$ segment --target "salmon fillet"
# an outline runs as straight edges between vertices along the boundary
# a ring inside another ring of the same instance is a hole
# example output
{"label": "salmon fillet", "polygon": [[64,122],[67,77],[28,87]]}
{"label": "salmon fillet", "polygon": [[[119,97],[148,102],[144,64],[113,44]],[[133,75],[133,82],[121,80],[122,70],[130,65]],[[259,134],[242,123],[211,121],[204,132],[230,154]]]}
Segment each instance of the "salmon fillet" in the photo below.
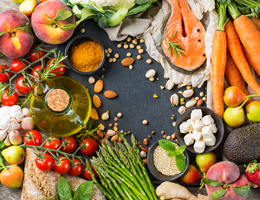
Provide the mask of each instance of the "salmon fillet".
{"label": "salmon fillet", "polygon": [[[190,9],[188,4],[186,0],[170,0],[172,5],[172,13],[166,25],[162,42],[162,48],[164,53],[168,58],[173,65],[178,68],[176,70],[183,73],[192,73],[202,66],[206,60],[205,43],[205,34],[206,32],[204,27],[194,14]],[[178,55],[178,57],[174,54],[174,50],[171,46],[171,50],[169,49],[169,45],[168,41],[173,41],[174,43],[181,44],[177,47],[184,49],[183,53],[185,55]]]}

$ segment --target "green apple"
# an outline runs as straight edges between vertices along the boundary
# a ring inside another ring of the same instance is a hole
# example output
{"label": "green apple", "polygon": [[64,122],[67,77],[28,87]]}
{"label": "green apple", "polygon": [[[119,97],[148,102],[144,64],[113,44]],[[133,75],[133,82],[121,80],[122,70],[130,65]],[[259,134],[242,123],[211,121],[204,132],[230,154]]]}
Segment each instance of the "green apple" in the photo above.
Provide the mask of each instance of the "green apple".
{"label": "green apple", "polygon": [[13,2],[17,3],[21,3],[26,0],[12,0]]}
{"label": "green apple", "polygon": [[249,103],[246,108],[246,111],[248,119],[253,122],[260,122],[260,101],[253,101]]}
{"label": "green apple", "polygon": [[9,164],[13,165],[18,164],[16,165],[22,164],[25,158],[25,153],[24,149],[18,146],[11,146],[7,148],[2,151],[2,155]]}
{"label": "green apple", "polygon": [[216,156],[213,152],[209,152],[207,153],[201,154],[197,154],[196,157],[196,162],[199,167],[202,173],[203,172],[207,172],[210,167],[216,163]]}
{"label": "green apple", "polygon": [[226,122],[228,126],[233,127],[233,128],[238,127],[244,124],[245,120],[245,114],[243,109],[240,105],[240,107],[234,107],[236,108],[231,107],[227,108],[224,113],[223,118],[225,122]]}

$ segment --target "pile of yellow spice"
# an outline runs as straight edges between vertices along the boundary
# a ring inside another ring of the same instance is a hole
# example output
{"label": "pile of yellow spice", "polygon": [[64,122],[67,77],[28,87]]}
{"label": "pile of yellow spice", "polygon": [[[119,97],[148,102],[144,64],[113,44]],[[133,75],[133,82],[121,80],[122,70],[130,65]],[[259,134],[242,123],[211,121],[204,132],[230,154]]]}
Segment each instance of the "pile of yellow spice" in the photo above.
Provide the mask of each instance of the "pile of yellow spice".
{"label": "pile of yellow spice", "polygon": [[79,71],[84,72],[88,72],[92,71],[98,67],[101,63],[103,58],[103,51],[101,45],[94,41],[86,41],[76,46],[72,47],[69,53],[68,57],[69,61],[74,68]]}

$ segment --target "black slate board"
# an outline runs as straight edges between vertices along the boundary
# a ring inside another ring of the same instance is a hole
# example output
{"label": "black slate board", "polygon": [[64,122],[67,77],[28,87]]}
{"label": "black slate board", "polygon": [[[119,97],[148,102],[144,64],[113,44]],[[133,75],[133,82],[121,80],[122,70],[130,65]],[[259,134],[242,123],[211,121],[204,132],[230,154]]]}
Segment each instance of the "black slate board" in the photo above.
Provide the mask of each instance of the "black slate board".
{"label": "black slate board", "polygon": [[[101,79],[104,81],[104,89],[100,94],[96,94],[102,99],[102,106],[97,109],[99,116],[103,113],[109,110],[110,114],[110,119],[106,121],[100,120],[95,122],[95,126],[102,122],[108,130],[108,123],[114,123],[114,118],[118,112],[121,112],[124,116],[118,120],[119,130],[131,131],[142,144],[143,138],[147,138],[150,134],[149,144],[147,148],[160,139],[163,139],[162,130],[164,130],[166,135],[171,135],[176,131],[172,124],[180,115],[178,111],[179,106],[173,107],[170,102],[170,96],[179,91],[183,91],[187,88],[185,87],[178,89],[176,84],[171,92],[165,89],[161,90],[160,86],[164,86],[167,81],[164,77],[164,71],[160,64],[153,60],[152,64],[147,64],[146,61],[150,57],[147,52],[141,54],[142,59],[137,61],[136,56],[139,55],[137,49],[131,49],[117,48],[118,42],[110,41],[105,31],[93,20],[86,20],[77,27],[72,38],[82,33],[80,31],[83,27],[86,30],[84,35],[90,35],[94,36],[100,40],[106,48],[111,48],[113,51],[110,56],[113,57],[116,52],[121,56],[115,63],[109,63],[107,60],[104,65],[105,71],[100,70],[93,75],[96,80]],[[71,70],[67,70],[65,74],[81,82],[89,91],[91,98],[95,93],[93,90],[94,86],[88,83],[89,75],[80,75]],[[133,70],[130,69],[121,65],[121,60],[126,57],[127,52],[132,52],[132,57],[136,59]],[[154,69],[157,71],[154,82],[150,82],[145,76],[145,73],[150,69]],[[103,94],[107,90],[114,90],[119,95],[114,99],[106,99]],[[205,92],[206,83],[200,88],[194,88],[195,93],[194,97],[198,96],[201,91]],[[67,43],[58,46],[58,49],[64,52],[65,47]],[[144,119],[148,120],[148,124],[143,126],[142,122]],[[153,99],[153,94],[156,94],[160,97],[157,99]],[[140,44],[144,50],[146,49],[145,44]],[[175,113],[175,119],[174,121],[170,118]],[[130,134],[126,137],[130,142]],[[152,131],[156,131],[154,135],[151,134]],[[181,99],[183,96],[178,94]],[[186,102],[191,99],[185,99]],[[100,77],[104,74],[104,78]],[[190,157],[194,159],[194,155]]]}

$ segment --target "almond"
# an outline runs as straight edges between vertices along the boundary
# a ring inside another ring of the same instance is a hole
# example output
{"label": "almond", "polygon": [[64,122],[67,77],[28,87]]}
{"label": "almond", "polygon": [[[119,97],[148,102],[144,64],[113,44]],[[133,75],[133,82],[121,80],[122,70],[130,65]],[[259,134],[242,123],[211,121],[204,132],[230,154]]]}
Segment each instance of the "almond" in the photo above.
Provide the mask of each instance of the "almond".
{"label": "almond", "polygon": [[100,98],[96,95],[94,95],[93,98],[93,103],[96,108],[97,108],[101,107],[102,103]]}
{"label": "almond", "polygon": [[135,60],[134,58],[128,57],[129,58],[124,58],[121,63],[123,66],[128,66],[133,64]]}
{"label": "almond", "polygon": [[109,90],[104,92],[104,96],[107,98],[114,98],[118,95],[114,92],[115,91]]}
{"label": "almond", "polygon": [[92,108],[90,116],[92,119],[97,120],[99,119],[98,113],[97,113],[96,109]]}
{"label": "almond", "polygon": [[103,89],[103,81],[102,80],[98,80],[95,84],[94,86],[94,90],[96,93],[100,93]]}

